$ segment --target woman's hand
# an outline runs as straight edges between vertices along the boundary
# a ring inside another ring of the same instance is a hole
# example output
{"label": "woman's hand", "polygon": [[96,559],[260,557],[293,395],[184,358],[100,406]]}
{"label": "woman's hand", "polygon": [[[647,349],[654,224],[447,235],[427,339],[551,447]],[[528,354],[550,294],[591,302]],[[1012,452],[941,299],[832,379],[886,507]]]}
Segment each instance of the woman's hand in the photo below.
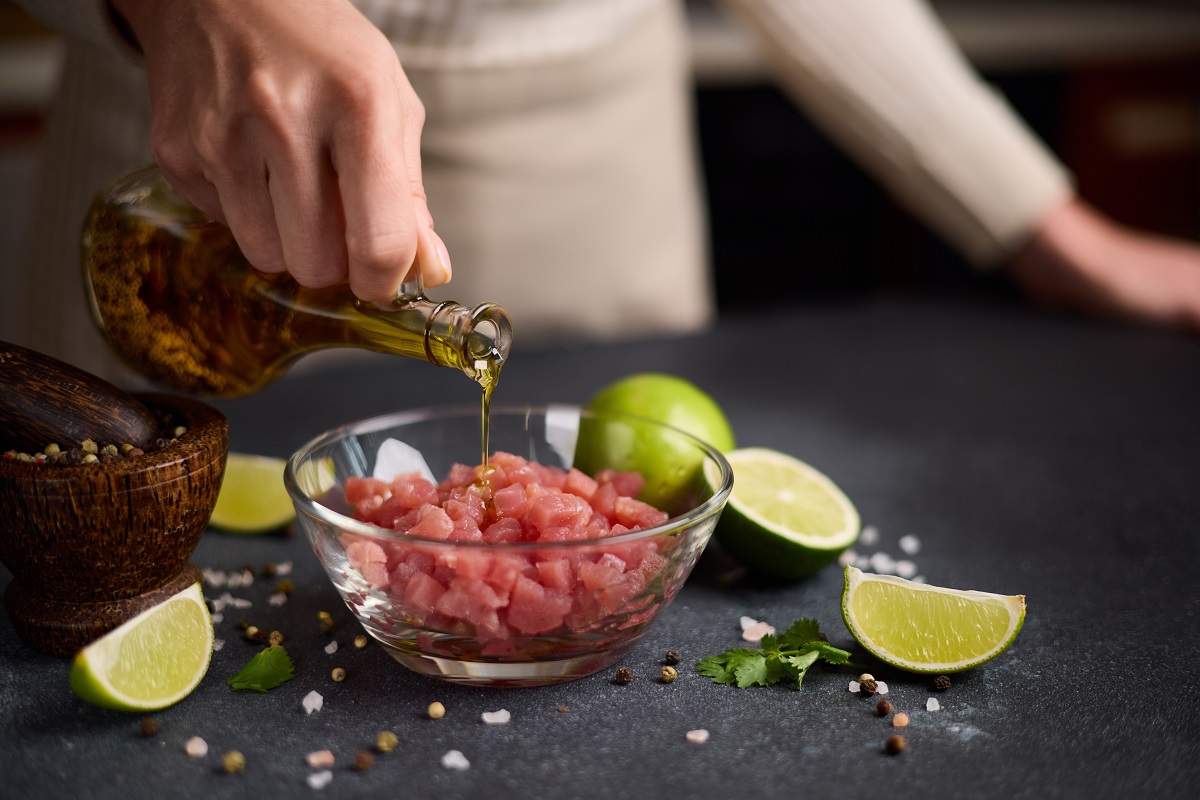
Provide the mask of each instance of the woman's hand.
{"label": "woman's hand", "polygon": [[179,193],[211,217],[228,225],[249,261],[264,272],[289,272],[302,286],[323,287],[348,280],[353,293],[363,300],[389,300],[415,266],[429,287],[450,280],[450,261],[444,245],[434,231],[421,182],[420,141],[425,112],[387,39],[346,0],[178,0],[113,0],[114,7],[124,16],[144,52],[152,105],[151,150],[166,178]]}
{"label": "woman's hand", "polygon": [[1049,214],[1031,242],[1007,267],[1014,280],[1036,301],[1059,308],[1200,333],[1200,246],[1123,228],[1076,198]]}

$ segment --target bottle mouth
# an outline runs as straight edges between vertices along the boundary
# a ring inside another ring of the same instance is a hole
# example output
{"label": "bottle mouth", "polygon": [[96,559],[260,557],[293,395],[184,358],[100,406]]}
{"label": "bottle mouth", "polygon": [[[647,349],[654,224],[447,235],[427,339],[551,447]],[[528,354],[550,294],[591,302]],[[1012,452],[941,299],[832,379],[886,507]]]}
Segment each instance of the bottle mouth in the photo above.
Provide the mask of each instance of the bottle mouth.
{"label": "bottle mouth", "polygon": [[511,350],[512,340],[512,328],[511,319],[503,308],[494,303],[485,303],[478,306],[471,312],[469,329],[464,344],[464,351],[478,371],[484,365],[497,365],[506,361]]}

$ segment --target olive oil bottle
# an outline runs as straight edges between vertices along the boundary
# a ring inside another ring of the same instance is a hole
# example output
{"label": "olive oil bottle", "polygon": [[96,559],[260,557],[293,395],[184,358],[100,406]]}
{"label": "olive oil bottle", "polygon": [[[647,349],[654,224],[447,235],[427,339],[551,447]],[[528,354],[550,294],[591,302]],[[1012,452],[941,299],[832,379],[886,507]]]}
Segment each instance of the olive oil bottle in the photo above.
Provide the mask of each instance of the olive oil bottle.
{"label": "olive oil bottle", "polygon": [[230,398],[255,392],[281,376],[296,358],[314,350],[342,345],[410,357],[461,370],[483,388],[484,465],[487,461],[487,413],[491,396],[511,347],[512,327],[506,311],[492,302],[469,308],[453,302],[437,302],[424,297],[418,280],[405,284],[397,298],[388,303],[363,302],[354,297],[347,285],[318,289],[303,288],[286,274],[261,274],[249,264],[226,227],[213,221],[178,196],[154,165],[125,174],[96,198],[85,221],[82,243],[85,288],[92,315],[113,350],[128,366],[151,380],[182,392]]}

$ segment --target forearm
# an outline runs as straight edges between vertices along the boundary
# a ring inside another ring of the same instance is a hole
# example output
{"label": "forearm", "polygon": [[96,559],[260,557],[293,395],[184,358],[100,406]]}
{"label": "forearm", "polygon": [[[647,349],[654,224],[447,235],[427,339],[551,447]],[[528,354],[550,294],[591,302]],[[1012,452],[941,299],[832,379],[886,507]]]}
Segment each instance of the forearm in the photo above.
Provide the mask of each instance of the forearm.
{"label": "forearm", "polygon": [[978,266],[998,265],[1027,243],[1046,214],[1066,201],[1073,193],[1066,171],[996,94],[980,80],[922,0],[724,0],[758,34],[783,86],[819,126],[918,216]]}

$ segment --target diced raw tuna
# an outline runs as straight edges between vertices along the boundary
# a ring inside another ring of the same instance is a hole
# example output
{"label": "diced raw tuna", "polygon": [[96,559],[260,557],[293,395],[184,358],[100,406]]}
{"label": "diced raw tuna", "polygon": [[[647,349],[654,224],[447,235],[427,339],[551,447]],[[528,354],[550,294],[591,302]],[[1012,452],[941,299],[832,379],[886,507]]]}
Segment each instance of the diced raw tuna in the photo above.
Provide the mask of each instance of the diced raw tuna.
{"label": "diced raw tuna", "polygon": [[[431,543],[374,541],[350,535],[343,538],[347,561],[370,586],[385,590],[416,625],[450,634],[478,639],[483,654],[514,657],[523,651],[512,637],[549,633],[612,630],[646,619],[662,598],[647,595],[647,587],[670,563],[658,549],[670,543],[658,539],[605,544],[603,540],[666,521],[668,515],[634,498],[645,484],[637,473],[605,471],[592,478],[576,469],[566,470],[533,462],[512,454],[496,453],[490,464],[490,484],[480,481],[482,470],[457,463],[437,487],[414,472],[387,482],[369,478],[349,479],[345,492],[357,518]],[[596,543],[585,551],[548,546],[543,550],[506,552],[482,547],[455,547],[453,542],[557,542],[587,539]]]}

